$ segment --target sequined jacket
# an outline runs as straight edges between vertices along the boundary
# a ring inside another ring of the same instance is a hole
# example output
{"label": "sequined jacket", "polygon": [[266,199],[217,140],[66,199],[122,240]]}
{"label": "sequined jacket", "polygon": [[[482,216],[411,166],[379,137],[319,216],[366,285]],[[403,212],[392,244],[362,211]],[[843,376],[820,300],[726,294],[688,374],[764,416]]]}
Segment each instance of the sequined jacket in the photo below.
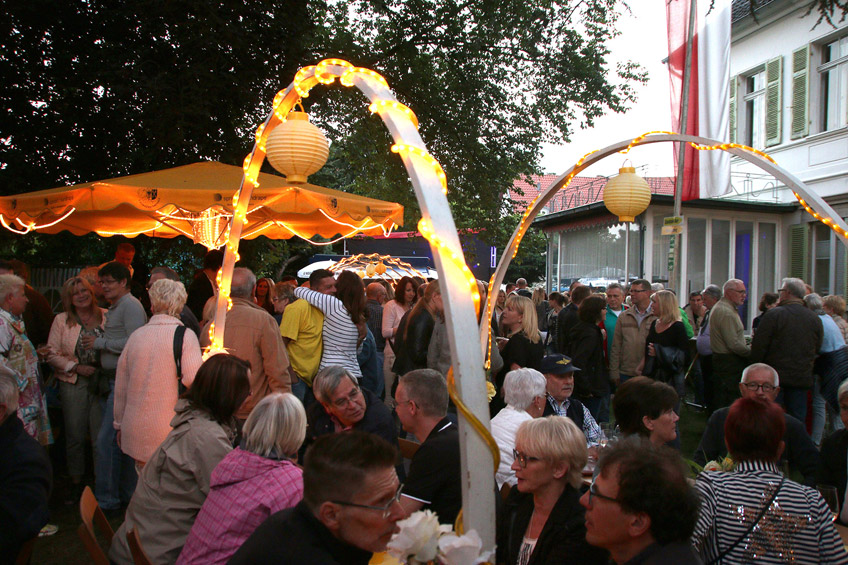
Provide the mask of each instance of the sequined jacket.
{"label": "sequined jacket", "polygon": [[[691,541],[705,562],[710,562],[730,547],[721,563],[756,563],[760,564],[783,563],[809,563],[848,564],[848,556],[833,523],[833,515],[820,495],[815,489],[787,480],[781,485],[782,476],[773,462],[740,461],[733,472],[704,472],[699,475],[695,485],[702,502],[700,513]],[[734,542],[747,531],[754,522],[756,526],[734,547]],[[756,521],[762,509],[769,502],[768,507],[760,520]],[[776,488],[777,496],[769,503]]]}

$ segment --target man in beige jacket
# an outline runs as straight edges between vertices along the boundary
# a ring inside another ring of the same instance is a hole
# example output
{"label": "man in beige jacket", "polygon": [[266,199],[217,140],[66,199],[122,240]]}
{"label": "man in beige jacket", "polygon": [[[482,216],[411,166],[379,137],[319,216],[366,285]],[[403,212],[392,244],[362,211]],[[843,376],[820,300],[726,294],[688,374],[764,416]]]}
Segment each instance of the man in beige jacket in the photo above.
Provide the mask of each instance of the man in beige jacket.
{"label": "man in beige jacket", "polygon": [[255,303],[253,297],[256,284],[256,277],[252,271],[246,268],[236,268],[233,273],[230,293],[233,303],[231,310],[227,313],[224,337],[224,347],[232,354],[249,362],[251,366],[250,383],[250,395],[234,415],[242,422],[246,420],[255,405],[266,396],[274,392],[291,392],[291,386],[288,371],[289,362],[277,323],[267,311]]}
{"label": "man in beige jacket", "polygon": [[742,372],[748,364],[751,349],[743,334],[743,326],[738,309],[746,300],[747,294],[744,282],[738,279],[730,279],[723,285],[723,298],[710,310],[710,343],[712,354],[713,383],[717,407],[727,407],[740,396],[739,387]]}
{"label": "man in beige jacket", "polygon": [[615,333],[609,357],[609,377],[617,384],[631,377],[636,375],[636,369],[644,357],[646,340],[651,324],[656,318],[651,309],[651,284],[646,280],[640,279],[631,283],[631,307],[620,314],[616,324]]}

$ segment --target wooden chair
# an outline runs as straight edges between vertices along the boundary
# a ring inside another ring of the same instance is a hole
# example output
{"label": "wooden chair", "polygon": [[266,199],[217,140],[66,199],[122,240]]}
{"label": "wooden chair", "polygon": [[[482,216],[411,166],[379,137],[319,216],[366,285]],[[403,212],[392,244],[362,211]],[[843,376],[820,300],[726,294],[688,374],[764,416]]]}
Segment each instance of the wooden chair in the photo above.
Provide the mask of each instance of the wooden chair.
{"label": "wooden chair", "polygon": [[399,438],[398,440],[399,448],[401,455],[404,459],[412,459],[415,454],[420,447],[420,444],[414,442],[406,439]]}
{"label": "wooden chair", "polygon": [[86,486],[80,500],[80,511],[82,522],[77,531],[78,534],[95,565],[109,565],[108,557],[99,544],[95,535],[94,527],[95,525],[105,539],[106,545],[110,545],[114,532],[106,517],[100,507],[90,488]]}
{"label": "wooden chair", "polygon": [[132,528],[127,532],[126,537],[135,565],[152,565],[151,561],[142,547],[136,528]]}
{"label": "wooden chair", "polygon": [[30,561],[33,551],[35,543],[38,538],[37,534],[36,536],[32,538],[23,544],[20,549],[15,561],[15,565],[28,565]]}

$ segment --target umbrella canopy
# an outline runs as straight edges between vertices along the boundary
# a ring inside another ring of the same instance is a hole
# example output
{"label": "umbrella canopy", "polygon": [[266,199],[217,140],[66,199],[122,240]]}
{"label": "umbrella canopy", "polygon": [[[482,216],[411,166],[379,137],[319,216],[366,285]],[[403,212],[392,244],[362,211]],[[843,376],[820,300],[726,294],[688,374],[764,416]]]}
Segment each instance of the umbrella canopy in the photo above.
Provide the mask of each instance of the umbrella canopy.
{"label": "umbrella canopy", "polygon": [[[374,253],[368,255],[360,254],[344,258],[338,261],[332,260],[319,261],[311,263],[297,272],[298,278],[307,278],[317,269],[327,269],[337,274],[343,271],[352,271],[367,279],[379,279],[391,281],[396,281],[405,276],[438,279],[438,272],[431,268],[417,268],[402,260],[391,256]],[[377,265],[382,263],[385,269],[378,269]]]}
{"label": "umbrella canopy", "polygon": [[[76,235],[94,232],[104,236],[123,235],[130,237],[141,234],[166,238],[184,235],[217,248],[226,242],[225,233],[233,208],[232,197],[241,184],[243,172],[242,168],[215,162],[200,162],[189,165],[151,172],[10,196],[0,197],[0,221],[8,229],[21,233],[36,230],[43,233],[57,233],[66,229]],[[248,239],[263,235],[273,239],[284,239],[296,236],[308,239],[316,235],[328,238],[341,234],[346,237],[358,233],[381,233],[403,223],[403,207],[399,204],[368,198],[305,183],[289,183],[283,176],[260,173],[259,186],[253,190],[242,237]]]}

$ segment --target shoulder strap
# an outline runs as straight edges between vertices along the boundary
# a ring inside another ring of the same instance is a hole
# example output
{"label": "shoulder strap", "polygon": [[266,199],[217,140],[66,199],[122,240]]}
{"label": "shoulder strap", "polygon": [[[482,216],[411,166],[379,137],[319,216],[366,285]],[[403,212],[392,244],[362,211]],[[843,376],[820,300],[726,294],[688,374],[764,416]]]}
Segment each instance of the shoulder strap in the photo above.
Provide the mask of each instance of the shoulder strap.
{"label": "shoulder strap", "polygon": [[181,361],[183,346],[184,336],[186,328],[184,325],[178,325],[175,330],[173,342],[173,351],[176,368],[177,381],[181,381],[182,376],[181,365]]}
{"label": "shoulder strap", "polygon": [[706,564],[708,565],[713,565],[720,562],[726,555],[743,541],[747,537],[760,521],[776,497],[783,485],[787,477],[783,476],[780,482],[770,498],[762,508],[756,518],[742,535],[737,538],[733,543],[724,550],[715,558]]}

